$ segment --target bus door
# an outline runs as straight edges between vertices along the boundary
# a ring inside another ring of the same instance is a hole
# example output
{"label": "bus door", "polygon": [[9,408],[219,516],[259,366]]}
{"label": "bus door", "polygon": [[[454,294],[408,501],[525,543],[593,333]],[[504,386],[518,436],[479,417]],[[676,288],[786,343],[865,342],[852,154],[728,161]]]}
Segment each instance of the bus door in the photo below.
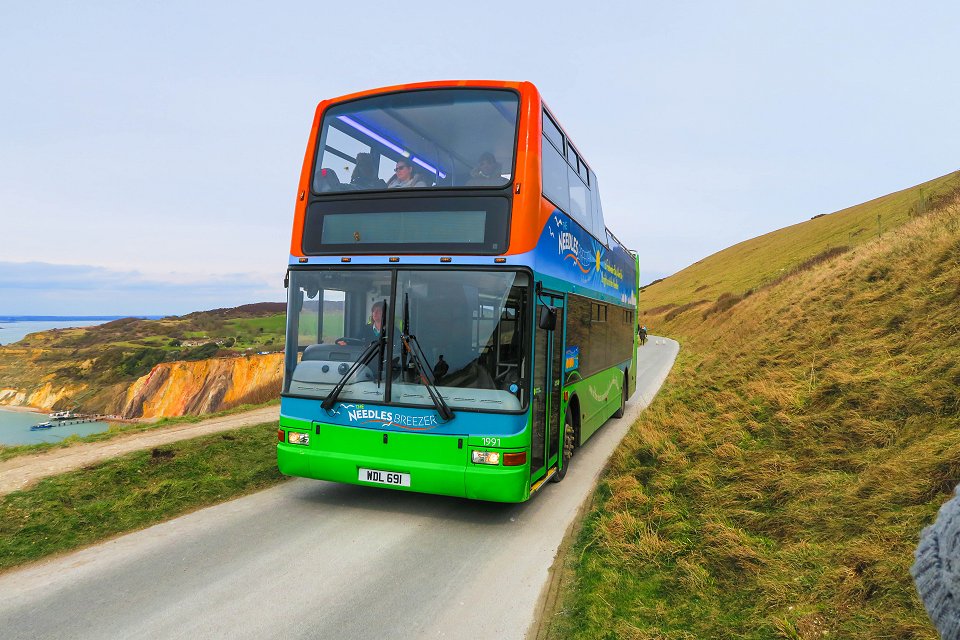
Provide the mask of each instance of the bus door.
{"label": "bus door", "polygon": [[[562,426],[560,420],[562,377],[562,366],[564,319],[564,299],[562,294],[543,291],[536,297],[533,370],[531,473],[531,483],[543,477],[549,467],[557,464],[558,434]],[[557,316],[555,330],[541,329],[537,320],[545,304],[555,308]]]}

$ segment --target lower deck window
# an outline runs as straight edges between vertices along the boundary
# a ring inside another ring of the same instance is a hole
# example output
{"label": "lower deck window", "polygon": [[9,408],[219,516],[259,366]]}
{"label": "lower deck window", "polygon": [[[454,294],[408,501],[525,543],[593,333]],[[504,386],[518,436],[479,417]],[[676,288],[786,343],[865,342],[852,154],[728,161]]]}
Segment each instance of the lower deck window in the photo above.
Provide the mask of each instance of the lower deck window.
{"label": "lower deck window", "polygon": [[386,349],[349,375],[339,400],[433,406],[433,402],[421,380],[425,370],[451,408],[514,412],[526,406],[526,366],[524,334],[529,278],[524,272],[508,271],[330,269],[291,271],[285,391],[294,395],[325,398],[371,347],[383,338]]}

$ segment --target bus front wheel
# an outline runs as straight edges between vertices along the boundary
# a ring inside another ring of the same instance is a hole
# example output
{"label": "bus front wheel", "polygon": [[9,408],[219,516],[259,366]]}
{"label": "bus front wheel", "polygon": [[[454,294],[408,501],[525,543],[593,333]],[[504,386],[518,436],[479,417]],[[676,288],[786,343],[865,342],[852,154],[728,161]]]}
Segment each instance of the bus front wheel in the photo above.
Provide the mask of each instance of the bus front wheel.
{"label": "bus front wheel", "polygon": [[560,482],[565,476],[569,467],[571,458],[572,458],[575,446],[575,432],[569,408],[565,415],[564,424],[564,432],[562,456],[562,464],[552,478],[553,482]]}

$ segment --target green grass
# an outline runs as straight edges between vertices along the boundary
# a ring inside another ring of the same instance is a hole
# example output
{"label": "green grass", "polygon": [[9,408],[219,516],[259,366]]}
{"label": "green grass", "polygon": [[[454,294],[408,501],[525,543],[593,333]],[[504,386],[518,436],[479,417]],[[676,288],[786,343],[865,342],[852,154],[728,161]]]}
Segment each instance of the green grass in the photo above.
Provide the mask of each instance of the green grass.
{"label": "green grass", "polygon": [[[341,313],[332,312],[324,314],[323,335],[324,342],[329,343],[344,335],[343,332],[344,319]],[[315,339],[317,332],[317,317],[305,314],[300,317],[299,333],[301,337],[301,345],[303,342],[303,338]]]}
{"label": "green grass", "polygon": [[156,449],[129,454],[89,468],[45,479],[32,488],[0,497],[0,571],[54,554],[69,551],[120,534],[140,529],[197,509],[277,484],[285,479],[276,468],[275,450],[277,422],[260,425],[179,442]]}
{"label": "green grass", "polygon": [[[728,306],[704,314],[708,306],[667,317],[679,304],[647,312],[656,331],[681,341],[681,353],[661,394],[641,416],[612,459],[567,565],[567,579],[547,636],[555,638],[805,638],[937,638],[912,585],[909,569],[921,529],[931,521],[960,478],[960,201],[911,220],[878,238],[813,264]],[[669,302],[686,300],[693,290],[681,289],[671,299],[669,278],[660,294]],[[806,230],[782,229],[785,236]]]}
{"label": "green grass", "polygon": [[282,343],[285,334],[286,314],[277,314],[271,316],[256,318],[245,318],[228,321],[226,324],[226,330],[234,335],[245,334],[257,334],[261,333],[269,335],[276,338]]}
{"label": "green grass", "polygon": [[107,431],[83,436],[72,435],[56,442],[50,442],[22,445],[0,445],[0,462],[19,456],[40,453],[50,450],[69,447],[78,444],[106,441],[121,435],[148,431],[179,424],[193,424],[210,419],[232,415],[271,405],[279,405],[280,401],[278,397],[260,404],[244,404],[225,410],[202,415],[191,415],[168,418],[163,418],[154,422],[130,423],[112,423]]}

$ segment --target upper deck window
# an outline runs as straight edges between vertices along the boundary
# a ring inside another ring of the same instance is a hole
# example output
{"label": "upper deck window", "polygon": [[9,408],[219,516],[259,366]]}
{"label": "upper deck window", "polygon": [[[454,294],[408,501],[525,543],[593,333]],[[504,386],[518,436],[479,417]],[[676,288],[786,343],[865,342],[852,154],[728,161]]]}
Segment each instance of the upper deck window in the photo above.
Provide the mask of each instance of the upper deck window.
{"label": "upper deck window", "polygon": [[562,153],[564,148],[563,135],[560,131],[559,128],[548,115],[545,111],[543,114],[543,135],[555,145],[558,150]]}
{"label": "upper deck window", "polygon": [[306,255],[402,253],[447,253],[496,255],[506,252],[510,201],[505,196],[492,195],[386,198],[318,199],[308,207],[304,226],[302,249]]}
{"label": "upper deck window", "polygon": [[324,114],[312,189],[317,193],[401,188],[502,187],[511,182],[514,163],[519,98],[512,90],[447,89],[416,91],[364,98],[331,107]]}
{"label": "upper deck window", "polygon": [[542,116],[543,129],[541,149],[542,191],[543,195],[601,241],[605,238],[603,220],[596,178],[582,158],[560,130],[550,115],[544,110]]}

